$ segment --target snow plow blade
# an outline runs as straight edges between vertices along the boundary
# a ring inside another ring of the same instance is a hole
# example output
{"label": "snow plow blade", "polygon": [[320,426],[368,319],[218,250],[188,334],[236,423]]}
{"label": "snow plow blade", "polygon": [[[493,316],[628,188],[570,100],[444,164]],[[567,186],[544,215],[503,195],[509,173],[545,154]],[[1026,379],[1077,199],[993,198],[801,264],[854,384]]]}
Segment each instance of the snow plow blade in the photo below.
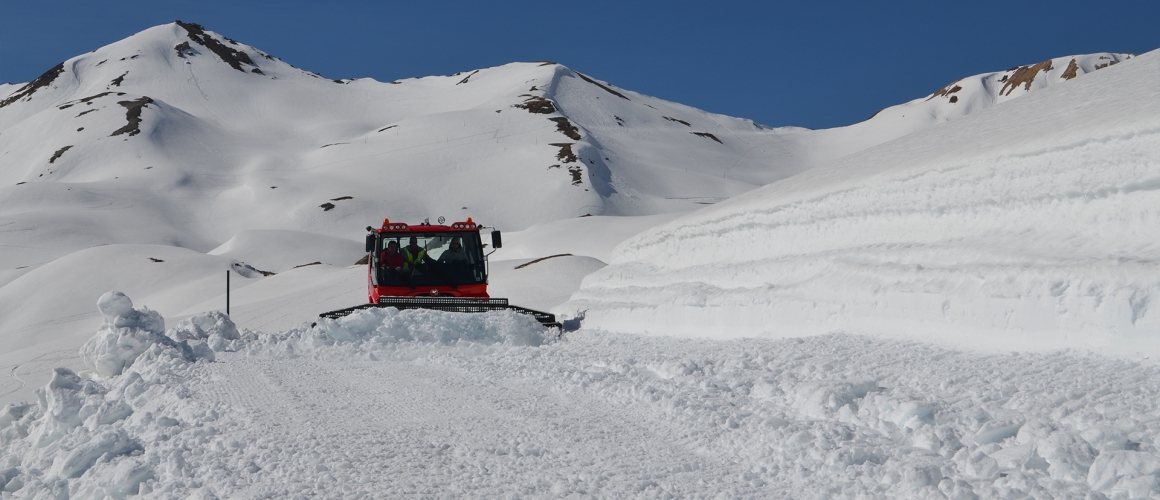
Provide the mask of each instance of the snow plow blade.
{"label": "snow plow blade", "polygon": [[430,309],[443,311],[469,313],[478,313],[501,310],[510,310],[515,312],[532,316],[544,326],[550,328],[561,328],[561,324],[557,322],[553,314],[525,308],[508,304],[507,299],[499,298],[428,297],[385,297],[380,297],[378,304],[365,304],[344,309],[326,312],[319,315],[320,318],[337,319],[351,314],[356,311],[369,308],[382,307],[394,307],[400,310],[409,309]]}

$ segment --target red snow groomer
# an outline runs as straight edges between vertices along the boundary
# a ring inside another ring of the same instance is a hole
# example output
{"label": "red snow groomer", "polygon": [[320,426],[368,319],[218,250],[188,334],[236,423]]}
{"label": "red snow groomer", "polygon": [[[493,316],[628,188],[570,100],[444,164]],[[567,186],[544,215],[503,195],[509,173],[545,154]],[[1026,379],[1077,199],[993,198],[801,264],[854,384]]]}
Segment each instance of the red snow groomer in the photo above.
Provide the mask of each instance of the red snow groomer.
{"label": "red snow groomer", "polygon": [[[510,310],[532,316],[547,327],[561,327],[552,314],[511,305],[504,298],[492,298],[487,294],[488,262],[480,232],[486,228],[469,219],[444,226],[442,216],[435,226],[426,221],[416,226],[384,219],[381,228],[367,227],[366,246],[368,266],[368,304],[322,313],[319,317],[338,318],[358,310],[375,307],[394,307],[400,309],[430,309],[455,312],[476,313],[497,310]],[[501,233],[493,228],[490,235],[492,252],[502,246]]]}

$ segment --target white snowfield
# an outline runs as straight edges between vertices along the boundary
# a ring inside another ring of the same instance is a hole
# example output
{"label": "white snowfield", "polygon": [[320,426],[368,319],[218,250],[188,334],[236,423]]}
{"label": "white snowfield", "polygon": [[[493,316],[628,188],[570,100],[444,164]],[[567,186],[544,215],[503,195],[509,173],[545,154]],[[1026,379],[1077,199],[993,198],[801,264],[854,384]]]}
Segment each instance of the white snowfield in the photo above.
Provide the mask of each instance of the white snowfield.
{"label": "white snowfield", "polygon": [[864,333],[948,343],[959,347],[1013,349],[1091,348],[1106,352],[1160,354],[1160,190],[1160,53],[1154,51],[1116,66],[878,146],[677,219],[619,245],[607,267],[587,277],[580,291],[556,312],[584,312],[586,326],[624,332],[715,337],[763,336],[782,337],[835,332]]}
{"label": "white snowfield", "polygon": [[1160,494],[1160,428],[1160,365],[1069,353],[978,354],[952,351],[930,345],[849,335],[827,335],[800,339],[688,340],[582,331],[557,339],[530,318],[506,312],[472,315],[426,311],[370,310],[273,335],[240,330],[221,313],[197,315],[162,333],[157,312],[134,308],[125,295],[109,293],[99,303],[105,323],[82,350],[89,372],[59,368],[33,404],[9,405],[0,416],[0,486],[6,498],[168,498],[597,497],[670,498],[767,497],[818,498],[1145,498]]}
{"label": "white snowfield", "polygon": [[[516,63],[457,74],[389,82],[325,79],[195,25],[174,22],[66,61],[28,85],[0,85],[0,493],[3,498],[613,497],[618,498],[1160,498],[1160,314],[1160,195],[1160,53],[1070,56],[959,80],[929,96],[885,109],[866,122],[833,129],[771,128],[623,90],[555,63]],[[504,230],[505,245],[491,256],[490,292],[517,305],[562,313],[572,331],[560,336],[515,313],[466,314],[369,309],[335,322],[316,315],[367,301],[362,229],[384,218],[412,223],[443,215],[453,222],[468,218]],[[223,314],[226,270],[232,273],[231,315]]]}

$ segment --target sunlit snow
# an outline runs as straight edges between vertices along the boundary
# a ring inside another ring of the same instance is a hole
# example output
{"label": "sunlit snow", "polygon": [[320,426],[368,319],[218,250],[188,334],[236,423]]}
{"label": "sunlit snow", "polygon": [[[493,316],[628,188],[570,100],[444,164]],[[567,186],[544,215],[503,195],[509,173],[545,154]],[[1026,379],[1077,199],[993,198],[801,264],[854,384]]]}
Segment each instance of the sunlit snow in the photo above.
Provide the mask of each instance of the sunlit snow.
{"label": "sunlit snow", "polygon": [[[324,78],[195,25],[173,22],[62,62],[31,84],[0,85],[0,491],[3,498],[613,497],[618,498],[1153,498],[1160,495],[1160,314],[1160,196],[1160,56],[1107,53],[1069,56],[964,78],[851,126],[822,130],[766,126],[639,94],[554,62],[521,63],[394,82]],[[362,234],[385,219],[414,223],[472,219],[504,232],[504,246],[491,255],[489,292],[521,306],[557,312],[566,330],[545,329],[528,316],[374,309],[332,321],[317,314],[367,301]],[[227,271],[231,279],[230,314],[224,314]]]}

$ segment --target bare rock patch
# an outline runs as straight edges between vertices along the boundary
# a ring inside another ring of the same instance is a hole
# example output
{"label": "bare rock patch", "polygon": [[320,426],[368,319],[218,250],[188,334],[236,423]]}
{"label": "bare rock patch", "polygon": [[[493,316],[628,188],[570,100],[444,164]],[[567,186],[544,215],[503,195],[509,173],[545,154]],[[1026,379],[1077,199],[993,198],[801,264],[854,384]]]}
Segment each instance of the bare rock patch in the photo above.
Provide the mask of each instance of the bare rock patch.
{"label": "bare rock patch", "polygon": [[73,147],[72,145],[68,145],[61,148],[56,151],[49,160],[50,164],[54,163],[57,159],[61,157],[65,152]]}
{"label": "bare rock patch", "polygon": [[625,100],[630,100],[629,98],[622,94],[610,88],[579,72],[575,72],[579,77],[588,82],[602,89],[611,94],[621,98]]}
{"label": "bare rock patch", "polygon": [[536,259],[517,266],[514,269],[518,270],[529,266],[549,259],[561,257],[571,256],[574,254],[568,253],[562,254],[557,254],[549,256]]}
{"label": "bare rock patch", "polygon": [[560,149],[557,155],[557,159],[564,163],[573,163],[579,160],[573,152],[572,147],[573,143],[552,143],[549,145],[557,147]]}
{"label": "bare rock patch", "polygon": [[188,41],[186,41],[181,43],[174,46],[174,49],[179,57],[184,59],[188,55],[195,55],[191,46]]}
{"label": "bare rock patch", "polygon": [[572,185],[576,186],[582,184],[582,168],[578,166],[569,167],[568,171],[572,177]]}
{"label": "bare rock patch", "polygon": [[570,123],[566,117],[549,118],[549,119],[557,124],[557,131],[574,140],[580,140],[581,138],[578,128]]}
{"label": "bare rock patch", "polygon": [[1045,73],[1053,69],[1051,59],[1037,64],[1029,66],[1020,66],[1013,69],[1014,73],[1005,79],[1005,83],[1000,91],[1000,95],[1010,95],[1018,86],[1023,85],[1025,90],[1030,90],[1030,87],[1036,76],[1041,71]]}
{"label": "bare rock patch", "polygon": [[252,66],[257,66],[246,53],[227,46],[221,42],[209,35],[201,25],[194,23],[185,23],[179,20],[175,24],[186,30],[190,40],[209,49],[212,52],[233,68],[239,71],[246,72],[242,65],[245,64]]}
{"label": "bare rock patch", "polygon": [[63,65],[63,61],[31,82],[20,88],[14,93],[0,102],[0,109],[23,98],[30,96],[40,89],[48,86],[60,75],[64,72]]}
{"label": "bare rock patch", "polygon": [[711,139],[719,143],[723,144],[721,140],[720,140],[714,135],[710,133],[704,132],[690,132],[694,135]]}
{"label": "bare rock patch", "polygon": [[1074,79],[1078,74],[1078,66],[1077,61],[1074,57],[1069,63],[1068,67],[1065,70],[1061,77],[1066,80]]}
{"label": "bare rock patch", "polygon": [[524,109],[535,114],[550,114],[556,112],[556,109],[552,101],[540,96],[530,96],[523,103],[513,105],[513,107]]}
{"label": "bare rock patch", "polygon": [[110,84],[112,86],[117,86],[119,87],[128,73],[128,71],[126,71],[126,72],[111,81]]}
{"label": "bare rock patch", "polygon": [[950,96],[955,93],[959,92],[963,88],[956,84],[962,80],[958,80],[937,91],[930,96],[927,101],[931,100],[937,97],[945,97]]}
{"label": "bare rock patch", "polygon": [[127,114],[126,116],[128,123],[124,126],[113,132],[110,137],[128,133],[129,136],[134,136],[141,132],[139,126],[142,120],[141,116],[143,108],[147,105],[154,102],[149,96],[142,96],[141,98],[129,101],[119,101],[118,104],[127,108]]}
{"label": "bare rock patch", "polygon": [[468,83],[469,79],[480,71],[481,70],[476,70],[469,74],[456,84],[457,85]]}

